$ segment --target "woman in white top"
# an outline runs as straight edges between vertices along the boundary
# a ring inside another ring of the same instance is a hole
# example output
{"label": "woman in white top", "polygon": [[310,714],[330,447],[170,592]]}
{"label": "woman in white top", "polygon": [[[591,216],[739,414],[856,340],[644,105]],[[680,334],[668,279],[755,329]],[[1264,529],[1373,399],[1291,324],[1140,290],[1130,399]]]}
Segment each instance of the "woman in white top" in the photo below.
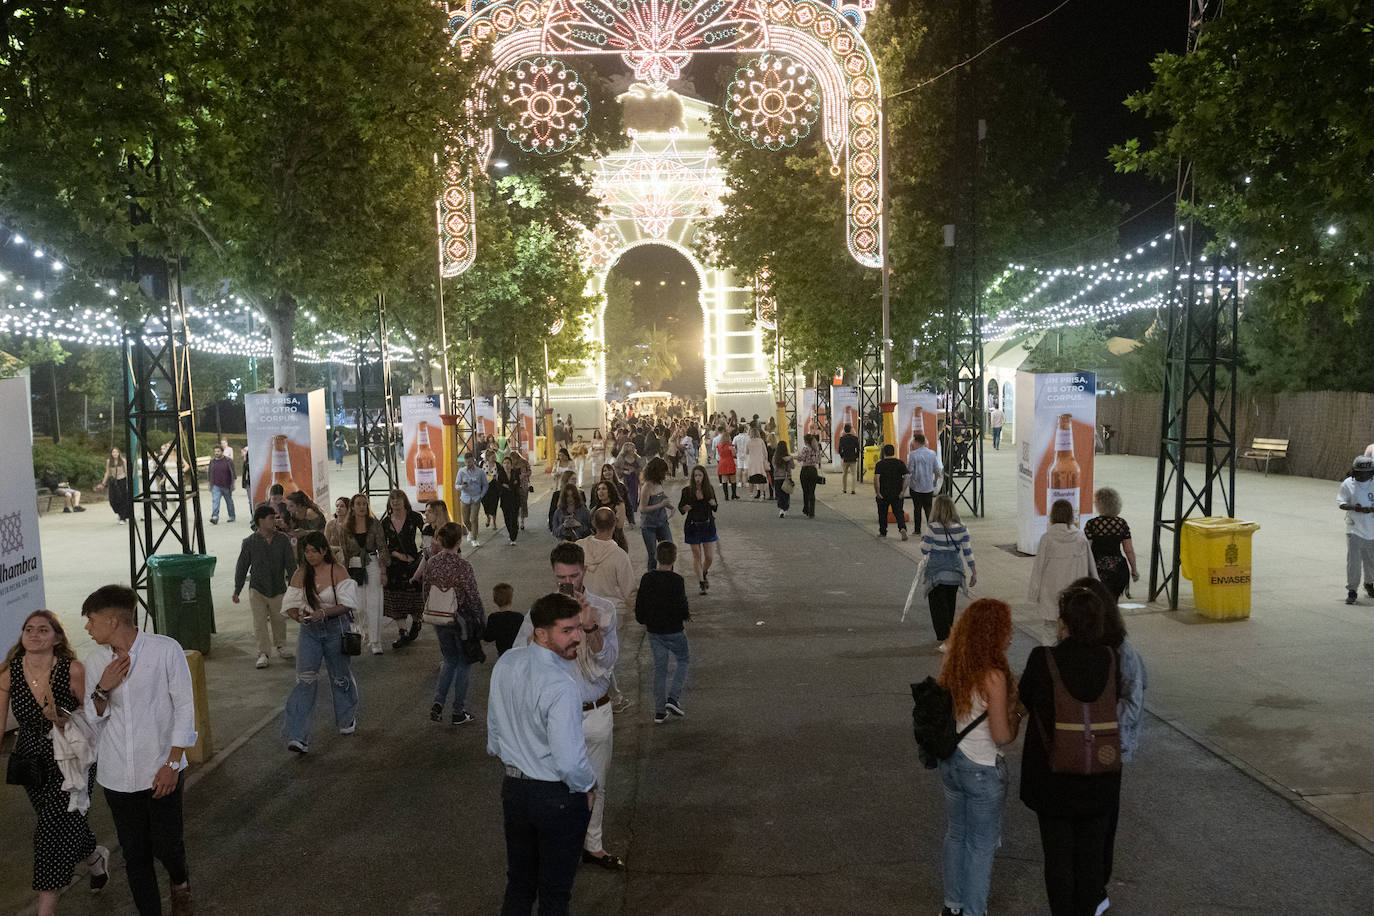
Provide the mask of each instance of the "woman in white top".
{"label": "woman in white top", "polygon": [[1088,576],[1097,578],[1098,574],[1090,543],[1076,523],[1072,506],[1067,500],[1056,500],[1050,507],[1046,533],[1039,539],[1028,590],[1028,600],[1040,606],[1043,626],[1041,637],[1044,645],[1053,645],[1059,641],[1059,594],[1078,578]]}
{"label": "woman in white top", "polygon": [[767,472],[770,464],[765,441],[760,431],[756,427],[751,429],[746,452],[747,479],[753,492],[753,499],[761,499],[767,487],[768,479]]}
{"label": "woman in white top", "polygon": [[937,682],[951,693],[958,733],[972,726],[951,756],[938,764],[946,802],[947,822],[943,854],[944,914],[985,915],[994,855],[1000,843],[1002,814],[1007,782],[1007,766],[998,748],[1015,740],[1023,714],[1006,656],[1013,634],[1010,605],[995,599],[980,599],[972,602],[954,624],[947,643],[947,653]]}
{"label": "woman in white top", "polygon": [[356,584],[344,567],[335,562],[327,541],[321,532],[309,532],[301,538],[300,545],[304,563],[294,574],[282,602],[285,613],[300,624],[296,662],[296,683],[286,703],[283,731],[288,740],[288,749],[301,754],[308,752],[310,728],[316,699],[319,668],[322,661],[328,669],[336,724],[343,736],[355,732],[358,691],[348,656],[342,652],[342,635],[351,631],[353,614],[357,604]]}

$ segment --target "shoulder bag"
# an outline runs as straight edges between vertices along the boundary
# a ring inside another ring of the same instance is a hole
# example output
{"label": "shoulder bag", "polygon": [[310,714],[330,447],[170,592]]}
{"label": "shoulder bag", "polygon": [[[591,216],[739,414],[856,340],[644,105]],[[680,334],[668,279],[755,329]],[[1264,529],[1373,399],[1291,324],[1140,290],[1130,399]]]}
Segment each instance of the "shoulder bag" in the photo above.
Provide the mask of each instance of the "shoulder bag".
{"label": "shoulder bag", "polygon": [[6,772],[6,783],[25,787],[37,791],[41,790],[45,782],[46,772],[45,762],[42,758],[32,755],[19,753],[17,747],[8,760]]}

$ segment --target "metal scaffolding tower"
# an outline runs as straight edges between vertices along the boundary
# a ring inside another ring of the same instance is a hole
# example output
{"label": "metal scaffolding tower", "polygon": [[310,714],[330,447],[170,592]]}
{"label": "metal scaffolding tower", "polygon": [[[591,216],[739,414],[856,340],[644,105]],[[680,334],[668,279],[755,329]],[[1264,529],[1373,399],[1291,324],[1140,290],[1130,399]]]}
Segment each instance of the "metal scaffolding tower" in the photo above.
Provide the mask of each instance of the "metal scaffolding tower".
{"label": "metal scaffolding tower", "polygon": [[[184,293],[179,262],[134,257],[135,267],[150,299],[160,304],[138,321],[127,323],[122,328],[122,352],[124,359],[125,446],[132,492],[133,520],[129,526],[130,579],[144,613],[144,627],[151,609],[147,558],[160,553],[206,553],[204,527],[199,500],[194,412]],[[153,449],[150,441],[154,434],[171,434],[165,445]]]}
{"label": "metal scaffolding tower", "polygon": [[[1221,255],[1208,256],[1192,215],[1197,203],[1192,164],[1180,161],[1177,176],[1175,226],[1172,235],[1172,272],[1166,315],[1167,337],[1160,445],[1158,453],[1149,591],[1151,601],[1164,597],[1172,610],[1177,608],[1180,565],[1180,534],[1190,516],[1235,515],[1235,496],[1239,273],[1234,242],[1221,247]],[[1193,51],[1205,22],[1221,12],[1220,0],[1189,0],[1188,53]]]}
{"label": "metal scaffolding tower", "polygon": [[[883,400],[882,383],[882,352],[880,343],[875,349],[865,354],[859,361],[857,379],[860,427],[856,432],[863,446],[882,445],[883,434],[881,404]],[[857,471],[859,482],[864,480],[864,461],[858,462]]]}
{"label": "metal scaffolding tower", "polygon": [[355,365],[357,376],[359,458],[358,491],[372,497],[377,495],[388,496],[391,489],[399,486],[400,477],[395,447],[397,437],[391,382],[384,294],[377,295],[376,321],[360,334]]}
{"label": "metal scaffolding tower", "polygon": [[[946,387],[948,402],[941,438],[944,467],[942,490],[976,517],[984,514],[983,445],[984,406],[982,318],[977,266],[978,248],[978,185],[986,123],[978,118],[977,68],[962,68],[955,76],[955,138],[950,165],[955,193],[954,224],[945,227],[945,244],[950,248],[950,300],[946,319]],[[973,0],[960,0],[961,33],[965,46],[959,57],[968,59],[977,45],[977,8]]]}

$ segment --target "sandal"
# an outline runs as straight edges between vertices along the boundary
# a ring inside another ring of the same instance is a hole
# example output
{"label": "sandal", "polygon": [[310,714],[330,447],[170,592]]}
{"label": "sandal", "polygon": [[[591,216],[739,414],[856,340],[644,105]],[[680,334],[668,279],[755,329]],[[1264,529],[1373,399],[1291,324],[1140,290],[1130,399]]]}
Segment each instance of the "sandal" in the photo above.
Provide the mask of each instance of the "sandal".
{"label": "sandal", "polygon": [[623,870],[625,867],[625,863],[620,857],[603,852],[600,856],[594,854],[584,849],[582,855],[582,862],[596,864],[606,870]]}

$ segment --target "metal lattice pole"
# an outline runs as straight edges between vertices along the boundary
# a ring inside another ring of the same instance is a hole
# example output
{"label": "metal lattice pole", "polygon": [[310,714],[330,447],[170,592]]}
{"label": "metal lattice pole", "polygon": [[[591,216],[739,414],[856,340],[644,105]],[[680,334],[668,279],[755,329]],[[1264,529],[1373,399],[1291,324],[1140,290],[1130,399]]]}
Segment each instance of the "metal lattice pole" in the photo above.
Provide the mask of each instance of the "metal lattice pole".
{"label": "metal lattice pole", "polygon": [[395,445],[397,437],[391,383],[384,294],[377,295],[376,321],[359,336],[356,363],[358,398],[359,474],[357,491],[371,497],[378,495],[387,496],[400,480]]}
{"label": "metal lattice pole", "polygon": [[[147,559],[159,553],[205,553],[205,538],[199,498],[194,413],[184,295],[179,261],[152,260],[151,297],[161,304],[138,321],[125,324],[122,331],[122,352],[124,356],[125,453],[128,457],[133,517],[129,526],[130,580],[144,612],[143,626],[147,626],[151,604]],[[172,437],[164,447],[150,448],[150,435],[156,431],[170,431]],[[134,256],[136,272],[149,263]]]}
{"label": "metal lattice pole", "polygon": [[[1204,244],[1192,215],[1197,203],[1192,164],[1180,161],[1177,173],[1175,223],[1172,235],[1172,270],[1166,315],[1167,337],[1160,440],[1157,464],[1149,594],[1152,601],[1162,596],[1172,610],[1178,607],[1181,532],[1189,517],[1213,515],[1218,502],[1227,517],[1235,514],[1236,405],[1239,285],[1236,250],[1232,242],[1220,258],[1204,259]],[[1194,51],[1204,24],[1222,8],[1219,0],[1189,0],[1187,53]],[[1194,425],[1201,413],[1201,431]]]}

